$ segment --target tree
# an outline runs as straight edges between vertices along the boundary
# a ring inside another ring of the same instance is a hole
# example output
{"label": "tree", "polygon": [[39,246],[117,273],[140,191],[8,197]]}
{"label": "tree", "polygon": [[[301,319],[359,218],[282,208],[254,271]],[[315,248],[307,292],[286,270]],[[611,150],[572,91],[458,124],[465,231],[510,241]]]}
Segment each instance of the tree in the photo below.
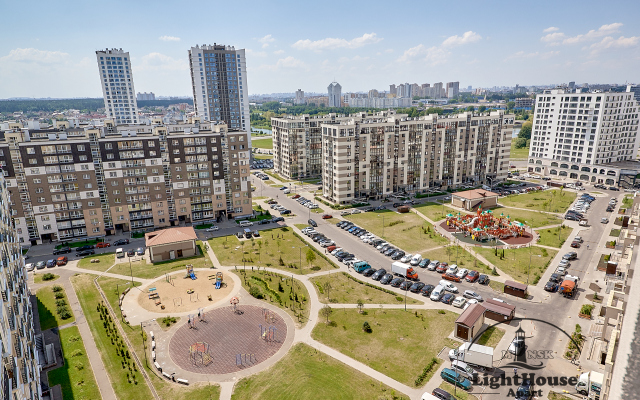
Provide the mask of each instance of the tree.
{"label": "tree", "polygon": [[531,137],[532,123],[531,121],[524,122],[519,133],[518,134],[518,138],[530,139]]}
{"label": "tree", "polygon": [[515,102],[511,101],[510,101],[506,103],[507,109],[511,110],[512,109],[515,107]]}
{"label": "tree", "polygon": [[329,318],[333,311],[331,307],[329,305],[325,305],[325,306],[321,308],[320,313],[321,316],[326,317],[326,321],[328,325],[329,322]]}
{"label": "tree", "polygon": [[486,106],[480,106],[478,109],[479,112],[483,112],[486,111],[487,107],[486,109]]}
{"label": "tree", "polygon": [[513,141],[515,148],[519,149],[522,148],[526,147],[527,142],[528,141],[524,138],[519,137],[513,140]]}
{"label": "tree", "polygon": [[307,251],[306,255],[306,259],[309,264],[309,267],[316,259],[316,255],[314,251],[310,248]]}
{"label": "tree", "polygon": [[466,109],[466,111],[471,111],[471,112],[475,111],[475,107],[473,106],[468,106]]}
{"label": "tree", "polygon": [[330,296],[329,294],[332,287],[329,281],[328,281],[324,283],[324,289],[327,293],[327,301],[330,301]]}
{"label": "tree", "polygon": [[359,313],[362,313],[363,311],[364,304],[363,300],[359,299],[357,301],[358,310],[359,308]]}

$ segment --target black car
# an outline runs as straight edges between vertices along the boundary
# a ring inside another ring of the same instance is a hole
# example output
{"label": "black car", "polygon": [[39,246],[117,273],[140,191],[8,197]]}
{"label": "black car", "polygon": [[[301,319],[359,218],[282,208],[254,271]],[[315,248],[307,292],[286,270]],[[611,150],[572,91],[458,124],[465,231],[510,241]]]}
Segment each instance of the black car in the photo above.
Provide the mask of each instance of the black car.
{"label": "black car", "polygon": [[395,251],[391,256],[392,260],[397,260],[402,258],[406,254],[402,251]]}
{"label": "black car", "polygon": [[483,274],[481,274],[478,279],[478,283],[484,285],[488,285],[490,281],[490,279],[487,275]]}
{"label": "black car", "polygon": [[392,247],[386,250],[384,254],[387,256],[391,256],[393,253],[397,251],[397,249],[396,249]]}
{"label": "black car", "polygon": [[436,286],[429,284],[427,284],[423,287],[422,287],[421,291],[420,291],[422,295],[423,296],[427,297],[431,295],[431,293],[435,287]]}
{"label": "black car", "polygon": [[340,228],[341,228],[349,222],[343,221],[339,222],[335,225]]}
{"label": "black car", "polygon": [[127,251],[127,255],[130,257],[134,256],[135,254],[135,253],[134,249],[130,249]]}
{"label": "black car", "polygon": [[544,290],[549,292],[553,292],[557,291],[558,287],[558,285],[557,283],[550,280],[550,281],[547,282],[544,288]]}
{"label": "black car", "polygon": [[563,257],[563,259],[572,260],[577,259],[577,253],[575,252],[567,252]]}
{"label": "black car", "polygon": [[258,222],[259,225],[265,224],[268,224],[272,222],[272,220],[270,219],[264,219],[259,221]]}
{"label": "black car", "polygon": [[616,187],[610,186],[612,187],[607,188],[610,190],[615,191],[619,191],[620,189]]}
{"label": "black car", "polygon": [[606,212],[612,212],[614,211],[614,207],[610,206],[609,205],[606,209]]}
{"label": "black car", "polygon": [[386,273],[386,270],[384,269],[378,269],[370,278],[376,281],[380,280]]}
{"label": "black car", "polygon": [[374,240],[369,242],[369,243],[371,246],[375,246],[376,247],[382,243],[383,243],[383,240],[381,239],[376,239]]}
{"label": "black car", "polygon": [[362,276],[369,277],[373,275],[377,272],[377,270],[373,268],[369,268],[362,272]]}
{"label": "black car", "polygon": [[562,279],[563,279],[561,275],[554,273],[553,273],[549,279],[551,283],[552,282],[558,283],[562,281]]}
{"label": "black car", "polygon": [[81,257],[82,257],[95,254],[95,251],[91,249],[86,249],[88,250],[83,250],[76,253],[76,256]]}
{"label": "black car", "polygon": [[318,225],[313,219],[309,219],[308,222],[308,224],[314,227],[317,227]]}
{"label": "black car", "polygon": [[341,261],[345,260],[347,257],[352,256],[354,255],[349,253],[345,253],[341,255],[342,256],[337,257],[338,261],[343,262]]}
{"label": "black car", "polygon": [[449,305],[452,304],[453,300],[455,299],[455,295],[450,293],[447,293],[442,297],[441,302]]}
{"label": "black car", "polygon": [[287,209],[280,211],[280,214],[283,215],[291,214],[291,211]]}
{"label": "black car", "polygon": [[371,206],[370,206],[363,208],[362,211],[367,212],[371,212],[375,210],[375,208]]}
{"label": "black car", "polygon": [[413,282],[409,280],[405,280],[407,281],[402,282],[401,286],[400,284],[400,289],[405,291],[410,289],[410,288],[413,284]]}
{"label": "black car", "polygon": [[114,242],[113,241],[113,246],[115,246],[129,244],[129,240],[127,239],[120,239]]}
{"label": "black car", "polygon": [[400,277],[393,279],[391,282],[391,286],[394,287],[400,287],[400,285],[406,280],[403,278],[398,278]]}
{"label": "black car", "polygon": [[577,216],[572,214],[566,214],[565,217],[566,220],[579,221],[580,219],[581,218]]}
{"label": "black car", "polygon": [[420,282],[416,282],[408,289],[413,293],[418,293],[425,285],[425,283]]}
{"label": "black car", "polygon": [[515,395],[515,400],[531,400],[536,392],[533,384],[529,379],[525,379],[521,385],[518,388]]}
{"label": "black car", "polygon": [[392,245],[387,244],[383,246],[382,246],[380,250],[379,251],[379,252],[384,254],[391,246]]}
{"label": "black car", "polygon": [[377,211],[381,210],[385,210],[386,208],[386,206],[382,205],[379,206],[374,209]]}
{"label": "black car", "polygon": [[141,247],[136,249],[136,255],[137,255],[141,256],[145,254],[145,249]]}
{"label": "black car", "polygon": [[385,285],[390,283],[394,277],[392,274],[388,273],[387,274],[383,276],[380,280],[380,283]]}
{"label": "black car", "polygon": [[71,248],[67,246],[56,249],[54,249],[53,254],[54,255],[62,254],[71,253]]}
{"label": "black car", "polygon": [[77,248],[76,247],[76,251],[80,251],[93,249],[96,247],[92,245],[85,245]]}
{"label": "black car", "polygon": [[401,203],[393,203],[392,206],[394,208],[396,208],[402,205]]}
{"label": "black car", "polygon": [[273,217],[271,221],[275,223],[276,222],[284,221],[284,218],[282,217],[275,217],[274,219]]}

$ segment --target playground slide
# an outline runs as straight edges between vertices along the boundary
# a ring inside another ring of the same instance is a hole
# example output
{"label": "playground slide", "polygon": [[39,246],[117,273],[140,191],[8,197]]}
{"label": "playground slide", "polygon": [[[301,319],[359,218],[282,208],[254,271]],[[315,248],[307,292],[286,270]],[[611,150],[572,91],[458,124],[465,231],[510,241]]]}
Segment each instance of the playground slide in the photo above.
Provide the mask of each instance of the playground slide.
{"label": "playground slide", "polygon": [[192,280],[196,280],[197,279],[194,273],[192,272],[190,276]]}
{"label": "playground slide", "polygon": [[215,285],[215,289],[220,289],[221,287],[221,282],[219,281],[217,281]]}
{"label": "playground slide", "polygon": [[476,218],[475,216],[467,226],[473,226],[475,222],[478,219],[477,215]]}

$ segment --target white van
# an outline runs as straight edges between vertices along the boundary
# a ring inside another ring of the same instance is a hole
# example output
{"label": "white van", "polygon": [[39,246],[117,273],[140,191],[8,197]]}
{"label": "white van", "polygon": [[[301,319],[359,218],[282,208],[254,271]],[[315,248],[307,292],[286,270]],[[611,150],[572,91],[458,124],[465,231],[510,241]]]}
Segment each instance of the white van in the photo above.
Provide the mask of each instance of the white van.
{"label": "white van", "polygon": [[291,193],[290,189],[286,188],[288,189],[285,189],[283,193],[286,194],[287,194]]}
{"label": "white van", "polygon": [[125,254],[122,248],[118,248],[116,251],[116,257],[119,258],[124,258],[125,256]]}
{"label": "white van", "polygon": [[242,221],[241,221],[239,225],[242,227],[244,227],[253,226],[253,222],[246,220]]}
{"label": "white van", "polygon": [[440,301],[445,291],[444,286],[440,285],[439,285],[435,287],[431,294],[430,299],[433,301]]}
{"label": "white van", "polygon": [[415,266],[417,266],[422,260],[422,256],[419,254],[417,254],[413,256],[410,261],[410,265]]}
{"label": "white van", "polygon": [[439,398],[433,395],[428,392],[426,392],[422,395],[421,400],[439,400]]}

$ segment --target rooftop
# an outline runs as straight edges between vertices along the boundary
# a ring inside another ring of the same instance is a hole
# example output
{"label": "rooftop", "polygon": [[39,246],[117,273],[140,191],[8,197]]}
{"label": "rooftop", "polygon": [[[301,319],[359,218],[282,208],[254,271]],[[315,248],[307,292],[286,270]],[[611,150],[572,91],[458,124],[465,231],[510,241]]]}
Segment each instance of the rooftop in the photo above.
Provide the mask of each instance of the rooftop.
{"label": "rooftop", "polygon": [[181,242],[192,240],[196,240],[197,238],[195,231],[192,227],[177,227],[145,233],[146,246],[149,247]]}
{"label": "rooftop", "polygon": [[474,189],[472,190],[464,191],[451,194],[454,196],[460,197],[468,200],[472,200],[481,198],[494,197],[500,196],[496,193],[492,192],[482,189]]}
{"label": "rooftop", "polygon": [[459,324],[469,327],[473,326],[476,322],[484,313],[486,309],[481,305],[476,303],[469,306],[458,318],[454,323]]}

